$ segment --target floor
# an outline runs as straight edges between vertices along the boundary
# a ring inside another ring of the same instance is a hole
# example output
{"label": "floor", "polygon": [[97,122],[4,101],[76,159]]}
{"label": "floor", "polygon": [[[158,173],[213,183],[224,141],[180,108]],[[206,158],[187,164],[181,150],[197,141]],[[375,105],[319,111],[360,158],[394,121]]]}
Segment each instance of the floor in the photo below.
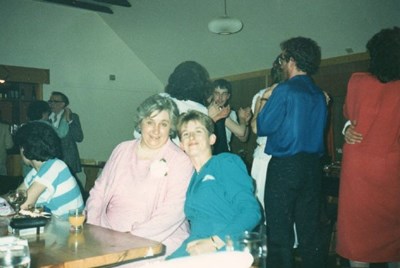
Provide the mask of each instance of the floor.
{"label": "floor", "polygon": [[[320,267],[323,268],[348,268],[347,262],[345,260],[341,260],[341,258],[335,254],[332,254],[328,256],[327,265],[326,267]],[[295,268],[304,268],[306,267],[302,267],[300,258],[295,258],[296,262]],[[342,261],[342,266],[341,264]]]}
{"label": "floor", "polygon": [[[330,254],[327,261],[327,266],[323,268],[350,268],[350,266],[348,260],[344,259],[339,256],[335,254]],[[370,264],[370,268],[389,268],[388,264],[382,263],[379,264],[377,263],[375,264]],[[295,268],[305,268],[301,266],[301,261],[298,259],[297,259]]]}

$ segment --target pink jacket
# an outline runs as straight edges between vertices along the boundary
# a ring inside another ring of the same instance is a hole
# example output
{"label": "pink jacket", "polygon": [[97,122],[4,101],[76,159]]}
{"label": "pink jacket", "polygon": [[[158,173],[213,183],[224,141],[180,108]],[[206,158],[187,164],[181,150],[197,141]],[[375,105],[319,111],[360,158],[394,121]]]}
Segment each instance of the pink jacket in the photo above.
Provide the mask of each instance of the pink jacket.
{"label": "pink jacket", "polygon": [[[154,157],[150,170],[155,169],[145,178],[140,178],[140,184],[144,183],[148,183],[150,196],[146,195],[146,201],[140,214],[139,221],[132,222],[131,227],[131,234],[161,242],[167,247],[167,255],[175,250],[188,236],[188,228],[184,213],[184,204],[186,195],[186,191],[193,172],[193,168],[190,160],[182,150],[169,140],[157,156]],[[118,194],[119,181],[135,177],[135,169],[134,164],[136,160],[136,156],[135,151],[141,139],[123,142],[115,148],[91,191],[86,207],[87,213],[87,223],[98,225],[108,228],[118,230],[119,226],[111,226],[109,216],[107,212],[112,197]],[[114,223],[123,221],[121,218],[112,220]],[[126,185],[126,187],[134,187],[131,185]]]}

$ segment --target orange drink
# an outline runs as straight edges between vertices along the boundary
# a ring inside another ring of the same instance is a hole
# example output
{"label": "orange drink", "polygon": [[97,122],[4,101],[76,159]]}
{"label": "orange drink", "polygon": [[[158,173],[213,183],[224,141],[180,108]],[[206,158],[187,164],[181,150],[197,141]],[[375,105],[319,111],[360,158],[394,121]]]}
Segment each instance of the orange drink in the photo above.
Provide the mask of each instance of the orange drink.
{"label": "orange drink", "polygon": [[74,209],[69,211],[69,222],[74,231],[78,231],[82,229],[83,224],[85,220],[85,216],[83,210],[84,209]]}

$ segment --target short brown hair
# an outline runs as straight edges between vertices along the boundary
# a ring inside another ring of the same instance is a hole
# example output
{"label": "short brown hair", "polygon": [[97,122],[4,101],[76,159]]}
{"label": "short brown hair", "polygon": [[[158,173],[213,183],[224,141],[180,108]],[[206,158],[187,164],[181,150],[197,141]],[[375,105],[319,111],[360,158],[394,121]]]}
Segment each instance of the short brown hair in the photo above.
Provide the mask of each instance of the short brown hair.
{"label": "short brown hair", "polygon": [[189,110],[189,111],[180,115],[178,119],[177,127],[179,138],[181,138],[181,133],[182,127],[188,123],[190,121],[197,121],[203,125],[206,129],[207,130],[209,135],[213,134],[214,132],[214,123],[211,118],[207,115],[198,111],[194,110]]}

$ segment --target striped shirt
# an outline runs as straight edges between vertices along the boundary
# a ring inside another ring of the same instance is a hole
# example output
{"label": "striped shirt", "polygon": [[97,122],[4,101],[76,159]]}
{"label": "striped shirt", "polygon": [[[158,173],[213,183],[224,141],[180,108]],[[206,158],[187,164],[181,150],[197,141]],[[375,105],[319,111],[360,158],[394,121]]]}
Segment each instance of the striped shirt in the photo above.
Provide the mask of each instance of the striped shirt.
{"label": "striped shirt", "polygon": [[34,168],[25,176],[24,183],[28,189],[35,181],[45,186],[46,188],[40,195],[36,203],[44,206],[51,210],[51,213],[56,216],[64,219],[68,219],[68,212],[70,209],[83,208],[84,205],[80,190],[75,178],[72,175],[66,164],[62,161],[58,159],[51,159],[44,162],[37,172]]}

